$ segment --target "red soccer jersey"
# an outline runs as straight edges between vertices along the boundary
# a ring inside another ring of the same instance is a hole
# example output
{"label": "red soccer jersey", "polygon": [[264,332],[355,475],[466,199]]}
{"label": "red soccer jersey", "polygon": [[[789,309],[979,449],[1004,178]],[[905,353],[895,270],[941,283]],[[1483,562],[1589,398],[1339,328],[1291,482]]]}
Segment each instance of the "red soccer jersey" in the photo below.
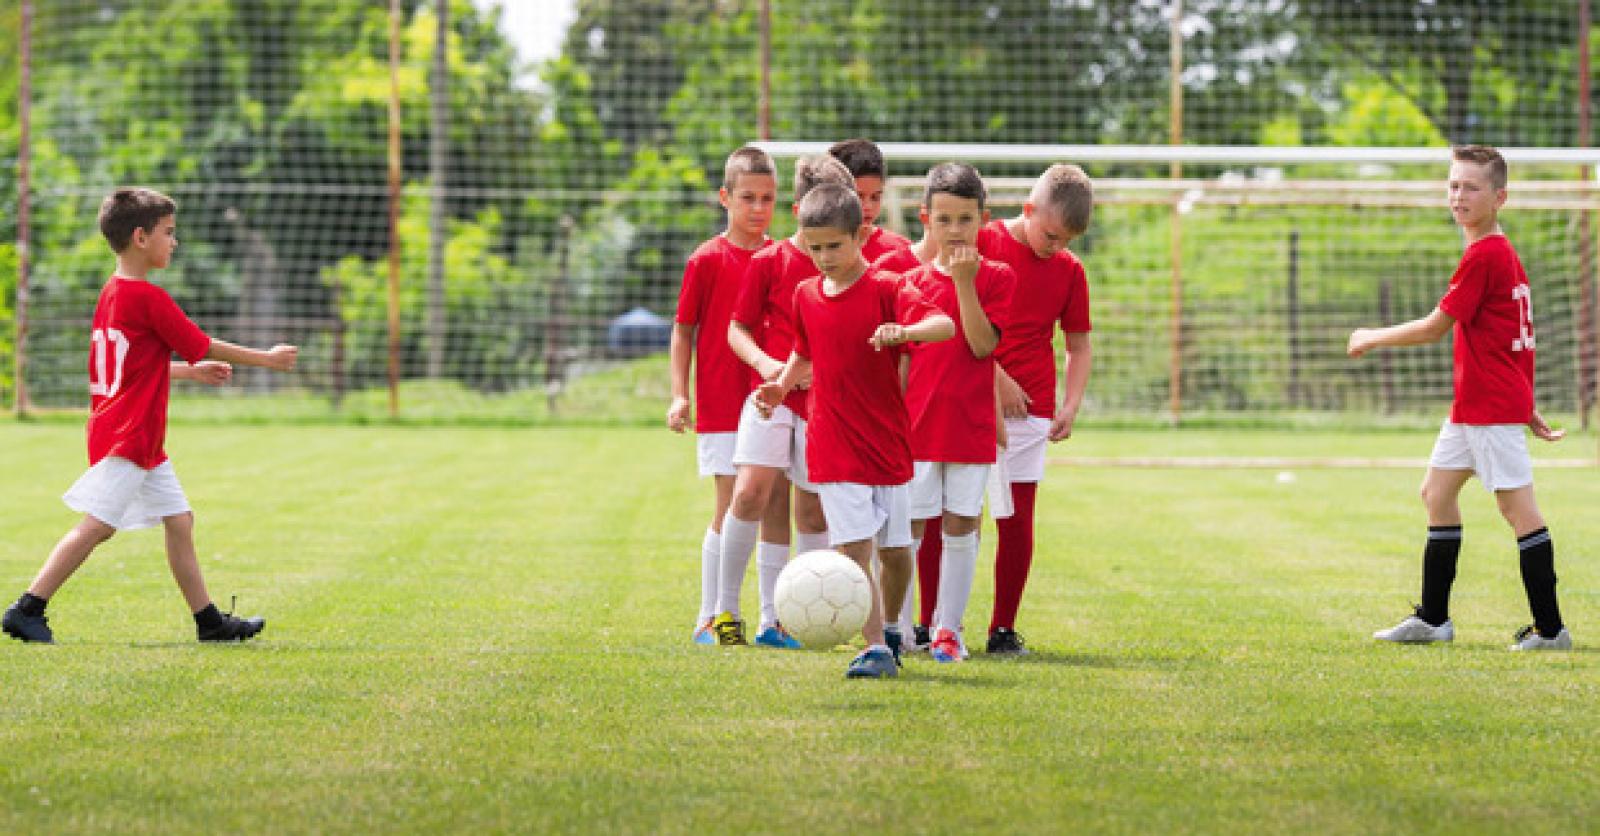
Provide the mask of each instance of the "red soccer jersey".
{"label": "red soccer jersey", "polygon": [[883,256],[894,251],[910,247],[911,243],[907,238],[885,228],[875,226],[862,246],[862,256],[870,264],[874,263]]}
{"label": "red soccer jersey", "polygon": [[910,247],[903,247],[884,254],[869,263],[874,267],[891,272],[907,275],[923,266],[921,262]]}
{"label": "red soccer jersey", "polygon": [[206,357],[212,339],[193,323],[162,288],[144,280],[112,276],[102,289],[92,321],[92,337],[88,368],[91,409],[87,427],[89,461],[92,466],[109,456],[123,457],[148,471],[168,459],[163,448],[167,418],[171,356],[175,352],[191,364]]}
{"label": "red soccer jersey", "polygon": [[[810,257],[798,248],[791,237],[759,251],[751,260],[744,277],[731,319],[748,328],[763,351],[780,363],[787,362],[794,345],[794,308],[795,290],[802,281],[819,273]],[[796,389],[783,402],[802,419],[807,417],[808,390]]]}
{"label": "red soccer jersey", "polygon": [[796,329],[794,351],[812,361],[812,412],[807,428],[807,461],[810,481],[817,483],[843,482],[880,486],[901,485],[912,479],[913,465],[909,442],[909,423],[899,377],[897,351],[875,351],[868,340],[882,323],[912,324],[939,312],[911,285],[897,275],[870,268],[858,280],[836,296],[826,296],[821,275],[806,281],[795,292]]}
{"label": "red soccer jersey", "polygon": [[[910,419],[912,455],[916,461],[987,464],[996,461],[996,408],[994,386],[994,354],[978,359],[965,338],[954,279],[933,265],[926,265],[905,276],[927,299],[956,322],[956,336],[946,342],[911,344],[906,399]],[[1015,273],[1004,263],[985,259],[974,280],[981,309],[1002,336],[1015,283]]]}
{"label": "red soccer jersey", "polygon": [[1029,415],[1053,419],[1056,407],[1056,369],[1052,329],[1058,323],[1063,333],[1091,332],[1088,286],[1083,265],[1070,251],[1063,250],[1048,259],[1038,258],[1028,246],[1014,238],[1001,219],[982,228],[976,241],[981,255],[1007,263],[1015,271],[1016,283],[1005,331],[995,355],[1002,368],[1018,383],[1031,400]]}
{"label": "red soccer jersey", "polygon": [[755,385],[754,373],[731,351],[727,335],[733,309],[746,268],[757,250],[746,250],[720,235],[699,246],[686,263],[676,314],[676,322],[696,327],[695,391],[696,409],[695,431],[699,433],[736,432],[744,400]]}
{"label": "red soccer jersey", "polygon": [[1498,234],[1483,238],[1468,246],[1438,307],[1454,319],[1454,400],[1449,420],[1465,424],[1525,424],[1531,419],[1534,406],[1535,340],[1532,321],[1530,287],[1520,260],[1506,237]]}

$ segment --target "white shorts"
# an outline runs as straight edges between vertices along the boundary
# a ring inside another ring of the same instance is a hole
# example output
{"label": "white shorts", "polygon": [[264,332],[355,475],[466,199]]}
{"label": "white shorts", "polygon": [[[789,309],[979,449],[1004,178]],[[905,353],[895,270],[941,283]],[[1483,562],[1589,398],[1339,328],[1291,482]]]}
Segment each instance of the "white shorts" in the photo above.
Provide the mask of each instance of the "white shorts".
{"label": "white shorts", "polygon": [[1429,460],[1430,468],[1445,470],[1472,470],[1489,491],[1511,490],[1528,486],[1533,482],[1531,458],[1527,447],[1525,426],[1520,424],[1468,425],[1446,421],[1441,428]]}
{"label": "white shorts", "polygon": [[817,484],[827,526],[830,545],[836,546],[872,538],[882,548],[909,547],[912,543],[909,509],[909,489],[907,484],[891,486],[873,486],[844,482]]}
{"label": "white shorts", "polygon": [[981,513],[990,471],[994,468],[988,464],[934,462],[918,461],[914,463],[915,474],[910,484],[910,514],[912,520],[925,520],[940,516],[943,511],[966,517],[978,517]]}
{"label": "white shorts", "polygon": [[164,517],[188,513],[191,509],[170,460],[148,471],[121,457],[108,457],[88,469],[64,495],[63,500],[71,510],[88,515],[118,530],[140,529],[159,525]]}
{"label": "white shorts", "polygon": [[752,398],[747,398],[741,412],[733,460],[734,465],[757,465],[784,470],[792,483],[803,490],[814,493],[818,488],[807,478],[806,455],[806,422],[786,406],[780,405],[773,412],[770,418],[763,419],[755,406]]}
{"label": "white shorts", "polygon": [[698,472],[701,477],[714,476],[735,476],[737,471],[734,461],[737,433],[732,432],[697,434],[697,454]]}
{"label": "white shorts", "polygon": [[1008,518],[1014,515],[1015,510],[1008,465],[1005,448],[998,448],[996,464],[989,469],[986,487],[990,515],[997,520]]}
{"label": "white shorts", "polygon": [[1045,471],[1048,436],[1051,424],[1049,419],[1030,415],[1021,420],[1006,419],[1005,424],[1009,443],[1003,454],[1008,480],[1012,482],[1041,482]]}

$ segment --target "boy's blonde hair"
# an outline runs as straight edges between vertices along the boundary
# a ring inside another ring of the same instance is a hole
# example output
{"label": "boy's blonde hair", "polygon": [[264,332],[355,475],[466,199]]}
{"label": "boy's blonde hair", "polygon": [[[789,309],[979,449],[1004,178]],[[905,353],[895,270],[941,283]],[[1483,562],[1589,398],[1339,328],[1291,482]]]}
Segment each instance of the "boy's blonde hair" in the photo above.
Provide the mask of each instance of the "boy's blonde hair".
{"label": "boy's blonde hair", "polygon": [[776,166],[770,155],[762,149],[752,146],[744,146],[730,154],[725,164],[724,173],[723,188],[730,191],[736,188],[739,176],[749,174],[762,174],[776,176]]}
{"label": "boy's blonde hair", "polygon": [[800,158],[796,162],[794,178],[794,202],[798,206],[812,189],[824,184],[837,184],[853,190],[855,186],[854,177],[843,163],[830,155],[813,155]]}
{"label": "boy's blonde hair", "polygon": [[1080,166],[1069,164],[1056,164],[1049,167],[1037,180],[1030,194],[1030,200],[1036,207],[1043,208],[1058,216],[1065,227],[1074,234],[1081,234],[1086,231],[1089,225],[1093,207],[1093,194],[1092,181]]}
{"label": "boy's blonde hair", "polygon": [[104,199],[98,214],[99,228],[114,252],[121,253],[130,245],[135,229],[143,229],[147,234],[153,232],[158,222],[167,217],[176,215],[177,205],[170,197],[151,189],[139,187],[117,189]]}
{"label": "boy's blonde hair", "polygon": [[808,192],[799,205],[798,220],[800,228],[832,228],[851,234],[858,232],[863,222],[863,210],[853,185],[829,182],[820,184]]}
{"label": "boy's blonde hair", "polygon": [[1493,147],[1481,145],[1467,145],[1454,148],[1451,155],[1454,160],[1487,166],[1491,184],[1497,190],[1505,189],[1508,182],[1508,166],[1503,156]]}

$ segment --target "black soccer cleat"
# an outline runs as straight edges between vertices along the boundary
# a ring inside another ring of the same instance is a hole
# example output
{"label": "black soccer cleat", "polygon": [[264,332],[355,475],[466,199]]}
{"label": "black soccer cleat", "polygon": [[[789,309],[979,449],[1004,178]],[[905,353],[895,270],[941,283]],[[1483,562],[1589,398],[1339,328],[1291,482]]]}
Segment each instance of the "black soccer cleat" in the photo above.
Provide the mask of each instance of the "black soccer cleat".
{"label": "black soccer cleat", "polygon": [[209,627],[197,627],[198,640],[202,642],[241,642],[249,639],[261,632],[265,624],[264,618],[256,617],[244,619],[238,618],[229,613],[221,614],[221,620]]}
{"label": "black soccer cleat", "polygon": [[997,628],[989,633],[986,649],[987,654],[1017,656],[1026,655],[1028,651],[1022,638],[1015,630],[1007,628]]}
{"label": "black soccer cleat", "polygon": [[13,604],[5,610],[3,618],[3,632],[15,639],[29,643],[54,644],[53,634],[48,625],[46,616],[42,615],[31,616],[23,613],[18,604]]}

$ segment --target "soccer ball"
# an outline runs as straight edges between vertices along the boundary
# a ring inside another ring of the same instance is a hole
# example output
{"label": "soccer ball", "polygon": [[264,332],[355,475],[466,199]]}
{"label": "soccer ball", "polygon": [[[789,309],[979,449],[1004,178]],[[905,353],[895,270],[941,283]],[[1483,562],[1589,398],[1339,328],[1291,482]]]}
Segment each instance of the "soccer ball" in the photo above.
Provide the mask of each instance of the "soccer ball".
{"label": "soccer ball", "polygon": [[821,649],[831,648],[848,640],[862,629],[870,613],[872,590],[867,576],[854,561],[834,550],[817,550],[800,555],[788,563],[776,581],[775,604],[781,624],[806,647]]}

